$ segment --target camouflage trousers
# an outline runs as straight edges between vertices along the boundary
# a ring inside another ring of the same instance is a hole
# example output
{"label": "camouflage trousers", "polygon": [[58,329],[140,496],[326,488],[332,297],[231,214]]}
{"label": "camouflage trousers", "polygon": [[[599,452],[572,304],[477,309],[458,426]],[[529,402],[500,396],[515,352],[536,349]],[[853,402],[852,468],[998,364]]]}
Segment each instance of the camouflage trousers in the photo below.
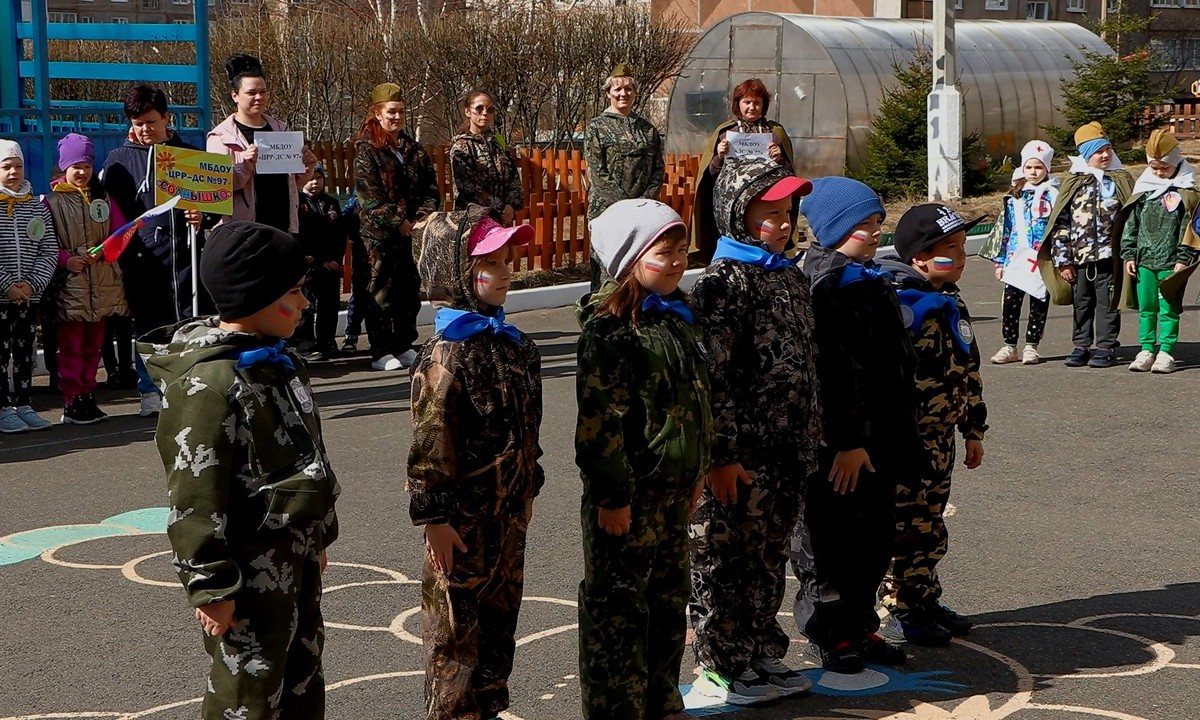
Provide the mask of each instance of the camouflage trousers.
{"label": "camouflage trousers", "polygon": [[213,659],[207,691],[203,697],[202,716],[205,720],[318,720],[325,717],[325,687],[321,661],[324,633],[320,604],[322,587],[319,560],[320,551],[313,535],[288,526],[268,534],[255,536],[244,556],[250,560],[241,564],[244,587],[235,597],[234,624],[223,636],[215,638],[205,635],[205,647]]}
{"label": "camouflage trousers", "polygon": [[583,717],[587,720],[656,720],[683,709],[678,683],[686,639],[686,609],[689,593],[687,523],[690,497],[662,500],[634,497],[630,532],[617,538],[598,527],[597,509],[584,502],[581,512],[586,575],[579,588],[579,659]]}
{"label": "camouflage trousers", "polygon": [[522,514],[451,522],[468,550],[455,556],[454,570],[447,575],[438,572],[426,556],[423,579],[422,622],[426,658],[425,695],[428,720],[477,720],[491,718],[509,707],[508,681],[514,663],[516,626],[523,592],[527,521]]}
{"label": "camouflage trousers", "polygon": [[801,510],[805,478],[794,477],[790,468],[746,469],[754,483],[738,485],[737,503],[726,505],[716,500],[707,486],[689,525],[692,561],[692,593],[688,616],[696,634],[693,648],[698,664],[727,676],[737,676],[745,672],[751,660],[760,657],[783,658],[791,642],[776,617],[783,601],[792,535]]}
{"label": "camouflage trousers", "polygon": [[896,533],[894,542],[892,566],[884,583],[884,605],[891,610],[903,611],[936,601],[943,594],[936,567],[948,550],[948,535],[943,515],[949,496],[956,449],[955,427],[938,425],[921,428],[920,441],[927,459],[920,472],[901,479],[896,488]]}
{"label": "camouflage trousers", "polygon": [[804,511],[792,539],[792,566],[800,585],[792,612],[798,628],[811,642],[828,650],[843,641],[856,642],[879,628],[879,618],[875,610],[878,589],[891,561],[893,538],[895,534],[895,487],[900,476],[896,467],[895,454],[885,449],[873,449],[869,454],[877,472],[862,470],[855,490],[844,494],[836,493],[828,479],[836,453],[831,449],[822,450],[819,468],[806,492]]}

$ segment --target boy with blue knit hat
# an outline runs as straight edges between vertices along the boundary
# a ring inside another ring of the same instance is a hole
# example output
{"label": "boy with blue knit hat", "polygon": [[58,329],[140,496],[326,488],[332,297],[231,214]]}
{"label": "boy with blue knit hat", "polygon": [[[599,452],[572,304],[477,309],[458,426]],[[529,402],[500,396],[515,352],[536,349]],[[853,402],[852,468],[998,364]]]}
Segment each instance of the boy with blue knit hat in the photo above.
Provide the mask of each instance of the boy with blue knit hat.
{"label": "boy with blue knit hat", "polygon": [[1055,305],[1074,304],[1074,348],[1065,361],[1067,366],[1105,368],[1114,366],[1120,326],[1119,301],[1120,275],[1119,237],[1113,230],[1117,213],[1132,194],[1133,179],[1123,168],[1099,122],[1093,122],[1079,128],[1073,137],[1081,155],[1071,157],[1070,174],[1062,186],[1048,221],[1049,242],[1044,242],[1039,250],[1039,261],[1044,281]]}
{"label": "boy with blue knit hat", "polygon": [[838,176],[813,180],[813,190],[800,206],[815,239],[803,266],[811,282],[818,370],[825,423],[819,470],[808,486],[803,518],[793,538],[792,563],[800,583],[793,618],[827,670],[845,673],[862,671],[865,662],[899,665],[905,658],[904,651],[890,645],[876,634],[880,621],[875,611],[876,591],[889,565],[894,527],[895,488],[900,479],[914,472],[917,448],[914,375],[915,357],[890,275],[873,263],[886,213],[875,191],[858,181]]}

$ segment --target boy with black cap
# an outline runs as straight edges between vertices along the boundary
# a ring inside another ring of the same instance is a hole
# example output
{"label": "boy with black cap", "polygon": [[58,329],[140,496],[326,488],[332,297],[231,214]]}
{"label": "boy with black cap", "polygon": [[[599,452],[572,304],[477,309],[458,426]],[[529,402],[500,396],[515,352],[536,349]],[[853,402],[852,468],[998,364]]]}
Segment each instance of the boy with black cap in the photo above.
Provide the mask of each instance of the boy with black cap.
{"label": "boy with black cap", "polygon": [[714,216],[720,237],[713,261],[694,286],[695,315],[706,337],[715,438],[712,453],[712,469],[688,530],[692,545],[692,598],[688,613],[695,632],[694,650],[703,673],[694,686],[699,693],[733,704],[751,705],[807,691],[812,685],[801,673],[782,664],[791,642],[776,618],[784,596],[792,533],[799,518],[806,481],[817,468],[817,452],[823,440],[809,282],[794,259],[784,255],[795,222],[797,200],[813,186],[772,161],[758,157],[725,161],[714,185]]}
{"label": "boy with black cap", "polygon": [[155,439],[167,473],[171,506],[167,529],[178,573],[205,633],[205,646],[213,660],[201,713],[206,720],[324,717],[324,684],[321,661],[324,631],[320,608],[321,576],[327,562],[325,549],[337,538],[338,526],[334,505],[339,489],[324,446],[318,413],[304,365],[283,343],[295,330],[308,303],[301,290],[308,263],[298,242],[286,233],[255,223],[233,220],[210,233],[199,272],[221,315],[157,330],[141,340],[138,348],[165,397]]}
{"label": "boy with black cap", "polygon": [[982,463],[987,414],[979,371],[980,356],[967,309],[955,284],[961,277],[966,263],[965,233],[984,218],[967,221],[952,208],[934,203],[914,206],[898,221],[894,245],[901,262],[887,261],[881,265],[896,275],[902,318],[911,334],[916,355],[917,428],[925,459],[915,472],[902,475],[896,489],[896,531],[892,568],[884,585],[884,604],[901,624],[906,640],[917,645],[945,646],[953,636],[969,632],[972,622],[939,602],[942,591],[935,566],[947,551],[947,533],[943,515],[949,494],[956,447],[955,428],[965,437],[965,466],[972,470]]}
{"label": "boy with black cap", "polygon": [[885,642],[877,633],[880,621],[875,609],[877,591],[891,561],[896,487],[918,469],[914,375],[916,360],[907,329],[903,324],[891,273],[881,271],[874,261],[886,212],[877,193],[863,183],[843,177],[818,178],[800,207],[816,240],[807,253],[804,268],[811,281],[818,373],[823,403],[825,437],[818,474],[808,486],[803,521],[793,538],[792,563],[800,583],[794,610],[794,619],[827,670],[845,673],[861,672],[865,663],[900,664],[906,659],[903,651]]}

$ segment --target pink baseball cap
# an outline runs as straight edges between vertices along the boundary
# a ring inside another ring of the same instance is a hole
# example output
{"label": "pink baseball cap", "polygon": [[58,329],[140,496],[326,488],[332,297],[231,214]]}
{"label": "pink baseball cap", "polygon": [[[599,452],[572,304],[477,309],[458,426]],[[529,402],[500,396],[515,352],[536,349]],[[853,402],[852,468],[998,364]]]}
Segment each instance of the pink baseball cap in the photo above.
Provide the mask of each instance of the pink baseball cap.
{"label": "pink baseball cap", "polygon": [[511,227],[504,227],[490,217],[485,216],[476,226],[468,240],[468,252],[470,256],[480,256],[490,254],[507,244],[526,245],[532,240],[534,233],[533,226],[526,224],[518,224]]}
{"label": "pink baseball cap", "polygon": [[793,196],[797,194],[804,196],[812,192],[813,186],[809,180],[790,175],[776,182],[758,197],[763,200],[770,202]]}

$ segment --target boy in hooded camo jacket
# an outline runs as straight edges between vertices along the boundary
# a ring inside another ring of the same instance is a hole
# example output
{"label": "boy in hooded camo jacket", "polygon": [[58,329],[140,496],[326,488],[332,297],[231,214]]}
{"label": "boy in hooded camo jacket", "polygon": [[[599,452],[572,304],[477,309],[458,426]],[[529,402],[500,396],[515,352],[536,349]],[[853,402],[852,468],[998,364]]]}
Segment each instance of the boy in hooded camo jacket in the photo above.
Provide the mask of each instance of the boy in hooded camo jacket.
{"label": "boy in hooded camo jacket", "polygon": [[782,255],[795,220],[797,197],[811,191],[811,184],[766,159],[726,160],[714,185],[715,220],[722,235],[713,261],[692,289],[699,322],[706,335],[715,437],[709,480],[689,527],[693,561],[690,618],[695,631],[694,649],[703,672],[695,687],[702,693],[735,704],[752,704],[806,691],[811,684],[799,673],[782,664],[791,640],[775,618],[783,600],[792,533],[799,517],[805,485],[817,467],[817,453],[823,435],[809,282],[795,261]]}
{"label": "boy in hooded camo jacket", "polygon": [[508,681],[515,653],[515,634],[523,589],[525,541],[534,500],[545,480],[538,437],[543,412],[539,351],[532,340],[504,320],[503,303],[510,285],[512,246],[530,242],[532,226],[501,227],[484,206],[470,205],[466,210],[433,214],[426,224],[418,267],[430,300],[442,305],[435,319],[435,334],[419,351],[411,370],[413,441],[408,462],[410,517],[425,530],[422,619],[426,664],[425,694],[428,720],[489,720],[509,707]]}
{"label": "boy in hooded camo jacket", "polygon": [[207,241],[199,272],[221,315],[158,329],[138,342],[149,372],[165,395],[155,439],[167,474],[171,507],[167,530],[178,575],[205,633],[204,641],[212,663],[201,712],[204,720],[323,719],[324,683],[321,660],[324,636],[320,602],[327,547],[338,537],[334,503],[340,491],[323,443],[320,420],[304,364],[283,344],[300,323],[307,303],[301,288],[308,264],[302,249],[290,235],[260,224],[236,220],[217,227]]}

